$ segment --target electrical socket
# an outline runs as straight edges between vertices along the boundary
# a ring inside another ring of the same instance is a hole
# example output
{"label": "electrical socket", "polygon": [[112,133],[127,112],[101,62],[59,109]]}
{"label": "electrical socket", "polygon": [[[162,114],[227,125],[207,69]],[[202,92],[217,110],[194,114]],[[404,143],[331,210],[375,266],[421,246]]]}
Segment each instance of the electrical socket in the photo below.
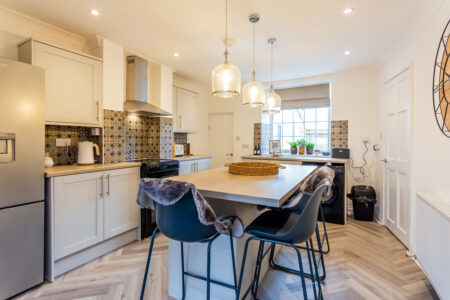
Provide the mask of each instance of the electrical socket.
{"label": "electrical socket", "polygon": [[56,139],[56,146],[58,147],[71,146],[71,139]]}
{"label": "electrical socket", "polygon": [[242,144],[242,148],[244,149],[248,149],[249,148],[249,144]]}
{"label": "electrical socket", "polygon": [[380,150],[380,145],[376,144],[374,145],[373,146],[373,150],[376,151]]}

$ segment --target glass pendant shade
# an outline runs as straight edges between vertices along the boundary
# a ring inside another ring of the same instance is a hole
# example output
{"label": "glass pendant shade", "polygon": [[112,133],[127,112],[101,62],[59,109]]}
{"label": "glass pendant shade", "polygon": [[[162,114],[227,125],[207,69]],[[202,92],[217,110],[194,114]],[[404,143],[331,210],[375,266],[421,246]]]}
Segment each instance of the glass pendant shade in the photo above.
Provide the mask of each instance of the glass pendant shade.
{"label": "glass pendant shade", "polygon": [[213,96],[224,98],[231,98],[240,95],[241,87],[241,75],[240,71],[237,67],[232,64],[226,61],[215,68],[212,72],[212,90]]}
{"label": "glass pendant shade", "polygon": [[254,79],[252,79],[252,80],[245,84],[243,88],[243,104],[251,107],[255,107],[264,105],[265,101],[265,88],[263,84],[259,82]]}
{"label": "glass pendant shade", "polygon": [[272,114],[280,113],[281,109],[281,97],[277,94],[275,93],[273,89],[270,89],[265,99],[265,103],[263,108],[262,111],[263,113]]}

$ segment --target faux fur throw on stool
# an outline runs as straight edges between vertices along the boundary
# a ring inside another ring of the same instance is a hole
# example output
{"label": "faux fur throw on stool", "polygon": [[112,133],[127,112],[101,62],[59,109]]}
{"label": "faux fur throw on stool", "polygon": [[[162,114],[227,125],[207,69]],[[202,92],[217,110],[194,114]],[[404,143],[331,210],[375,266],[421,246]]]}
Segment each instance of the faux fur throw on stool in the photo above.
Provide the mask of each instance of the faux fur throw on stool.
{"label": "faux fur throw on stool", "polygon": [[[311,195],[320,184],[323,180],[328,180],[332,185],[335,175],[335,174],[334,170],[327,166],[322,166],[314,171],[314,172],[305,179],[300,187],[300,191],[305,194]],[[331,191],[331,187],[327,192],[327,196]]]}
{"label": "faux fur throw on stool", "polygon": [[197,209],[199,220],[203,225],[214,225],[218,233],[225,234],[229,234],[230,228],[234,237],[242,237],[244,232],[244,227],[242,221],[236,216],[229,216],[225,217],[221,216],[216,216],[213,210],[203,196],[199,193],[194,184],[166,179],[144,178],[140,180],[139,190],[137,198],[137,202],[141,207],[146,208],[155,209],[154,202],[167,206],[173,205],[183,198],[188,193],[192,193],[193,198]]}

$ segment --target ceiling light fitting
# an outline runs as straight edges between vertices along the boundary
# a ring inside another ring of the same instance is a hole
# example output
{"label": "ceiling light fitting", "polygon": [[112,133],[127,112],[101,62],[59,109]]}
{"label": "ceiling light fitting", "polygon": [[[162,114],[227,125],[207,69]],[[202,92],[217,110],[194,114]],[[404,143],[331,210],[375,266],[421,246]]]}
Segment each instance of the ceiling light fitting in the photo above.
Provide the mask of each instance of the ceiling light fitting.
{"label": "ceiling light fitting", "polygon": [[353,12],[353,8],[352,8],[348,7],[350,8],[345,8],[344,10],[344,14],[349,14]]}
{"label": "ceiling light fitting", "polygon": [[265,101],[265,89],[264,85],[256,80],[255,63],[255,55],[256,49],[255,51],[256,28],[256,24],[260,19],[260,14],[253,14],[249,16],[249,20],[253,25],[253,69],[251,75],[252,75],[252,79],[244,85],[243,90],[243,104],[252,107],[256,107],[264,105]]}
{"label": "ceiling light fitting", "polygon": [[98,16],[100,14],[98,10],[92,9],[90,11],[91,15]]}
{"label": "ceiling light fitting", "polygon": [[271,71],[270,88],[266,96],[264,107],[263,106],[262,112],[268,114],[273,114],[280,113],[281,109],[281,97],[277,94],[275,92],[273,86],[273,47],[275,43],[276,45],[277,39],[275,38],[269,38],[268,41],[269,46],[270,44],[271,50],[271,60],[270,58],[271,64]]}
{"label": "ceiling light fitting", "polygon": [[228,0],[226,0],[225,27],[225,50],[224,54],[225,58],[224,63],[220,64],[213,70],[211,75],[212,85],[212,95],[222,98],[231,98],[240,95],[241,87],[241,75],[240,71],[237,67],[232,64],[228,62],[228,54],[229,56],[228,48],[229,44],[228,31]]}

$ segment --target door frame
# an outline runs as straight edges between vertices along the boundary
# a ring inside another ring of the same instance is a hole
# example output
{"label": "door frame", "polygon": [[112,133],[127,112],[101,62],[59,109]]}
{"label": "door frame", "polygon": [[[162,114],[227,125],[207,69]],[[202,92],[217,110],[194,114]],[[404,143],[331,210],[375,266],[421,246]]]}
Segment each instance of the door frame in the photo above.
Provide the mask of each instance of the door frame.
{"label": "door frame", "polygon": [[[211,144],[212,144],[211,131],[211,117],[221,115],[231,115],[232,119],[231,129],[232,135],[231,141],[232,145],[233,155],[232,161],[236,160],[235,159],[235,155],[236,151],[234,141],[234,120],[235,120],[233,112],[216,112],[212,113],[208,113],[208,127],[209,143],[209,147],[210,151],[212,149]],[[214,157],[212,157],[211,161],[211,165],[212,167],[213,161]],[[213,153],[210,154],[213,156]]]}
{"label": "door frame", "polygon": [[413,191],[413,177],[412,158],[414,154],[412,146],[413,144],[413,115],[414,93],[414,84],[413,75],[414,73],[413,62],[400,69],[400,71],[396,72],[383,82],[383,90],[382,113],[381,119],[382,123],[382,130],[383,140],[382,138],[383,159],[381,159],[382,185],[382,198],[380,202],[382,206],[380,209],[382,215],[381,220],[383,226],[387,227],[387,187],[386,164],[382,162],[387,156],[387,143],[386,136],[387,138],[386,115],[387,111],[386,98],[386,85],[397,77],[406,72],[410,73],[410,89],[409,118],[409,123],[408,142],[410,151],[409,164],[409,176],[408,180],[409,186],[410,200],[409,231],[408,235],[409,245],[405,245],[409,254],[414,255],[415,251],[415,233],[416,217],[415,219],[416,207],[415,194]]}

